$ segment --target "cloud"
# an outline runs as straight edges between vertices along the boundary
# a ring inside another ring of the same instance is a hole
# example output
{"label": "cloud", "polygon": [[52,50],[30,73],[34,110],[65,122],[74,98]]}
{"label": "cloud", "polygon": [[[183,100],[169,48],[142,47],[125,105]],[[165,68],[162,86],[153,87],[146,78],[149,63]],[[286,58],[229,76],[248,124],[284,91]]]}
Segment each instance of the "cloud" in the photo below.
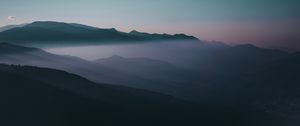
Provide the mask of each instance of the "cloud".
{"label": "cloud", "polygon": [[18,19],[14,16],[8,16],[7,19],[10,20],[15,20]]}

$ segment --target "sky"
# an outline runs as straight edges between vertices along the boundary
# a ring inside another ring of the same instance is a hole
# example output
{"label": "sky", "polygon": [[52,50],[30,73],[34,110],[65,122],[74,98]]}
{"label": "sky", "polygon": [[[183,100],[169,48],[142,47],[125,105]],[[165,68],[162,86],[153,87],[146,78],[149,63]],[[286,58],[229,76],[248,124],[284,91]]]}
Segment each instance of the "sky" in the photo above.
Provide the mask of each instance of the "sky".
{"label": "sky", "polygon": [[14,24],[29,23],[35,21],[55,21],[79,23],[105,28],[115,28],[121,31],[128,32],[132,30],[154,33],[168,33],[172,34],[179,33],[183,33],[196,36],[201,39],[211,41],[222,41],[231,44],[251,43],[260,46],[282,48],[300,48],[300,35],[300,1],[298,0],[0,0],[0,26]]}

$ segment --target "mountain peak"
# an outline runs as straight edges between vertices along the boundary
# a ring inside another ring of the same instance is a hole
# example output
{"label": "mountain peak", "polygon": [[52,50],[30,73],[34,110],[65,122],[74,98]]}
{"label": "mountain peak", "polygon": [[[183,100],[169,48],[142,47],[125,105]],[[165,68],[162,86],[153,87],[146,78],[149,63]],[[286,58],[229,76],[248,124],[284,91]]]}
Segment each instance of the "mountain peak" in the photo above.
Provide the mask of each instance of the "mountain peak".
{"label": "mountain peak", "polygon": [[50,27],[57,28],[63,26],[73,26],[70,24],[62,22],[48,21],[36,21],[34,22],[29,24],[24,27]]}
{"label": "mountain peak", "polygon": [[133,30],[129,32],[131,34],[140,33],[142,33],[136,30]]}

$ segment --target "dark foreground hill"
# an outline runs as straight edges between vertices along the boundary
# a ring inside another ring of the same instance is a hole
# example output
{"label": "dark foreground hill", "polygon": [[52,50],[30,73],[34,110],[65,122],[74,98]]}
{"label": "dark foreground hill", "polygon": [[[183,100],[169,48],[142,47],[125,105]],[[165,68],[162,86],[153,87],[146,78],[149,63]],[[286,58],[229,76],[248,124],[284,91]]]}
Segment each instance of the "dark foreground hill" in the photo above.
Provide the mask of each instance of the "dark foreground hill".
{"label": "dark foreground hill", "polygon": [[223,108],[206,105],[197,105],[176,99],[169,96],[159,94],[142,90],[116,86],[112,86],[100,84],[96,84],[78,76],[61,71],[49,69],[24,66],[0,65],[0,92],[1,102],[0,107],[1,111],[0,115],[1,125],[7,125],[15,126],[19,125],[44,126],[67,126],[71,125],[74,126],[115,125],[155,125],[159,126],[172,125],[196,125],[231,125],[252,124],[254,121],[258,126],[263,124],[268,120],[256,118],[262,116],[262,113],[251,112],[244,114],[229,108],[221,107]]}
{"label": "dark foreground hill", "polygon": [[[175,117],[180,116],[187,110],[186,112],[192,112],[188,109],[189,104],[171,97],[146,91],[122,87],[96,84],[78,76],[61,71],[31,67],[0,65],[1,95],[1,125],[75,125],[98,125],[119,124],[134,125],[155,124],[159,125],[172,123],[171,119]],[[184,118],[176,118],[180,120]]]}

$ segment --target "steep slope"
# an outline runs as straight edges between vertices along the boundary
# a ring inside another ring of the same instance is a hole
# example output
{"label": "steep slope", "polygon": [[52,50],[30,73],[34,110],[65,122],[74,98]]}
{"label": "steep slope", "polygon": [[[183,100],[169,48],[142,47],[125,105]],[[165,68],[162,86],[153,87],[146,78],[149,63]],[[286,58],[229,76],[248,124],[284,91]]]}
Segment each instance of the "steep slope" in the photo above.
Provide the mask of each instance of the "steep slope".
{"label": "steep slope", "polygon": [[26,25],[23,27],[16,28],[4,31],[0,33],[0,41],[15,42],[13,43],[28,44],[92,44],[90,43],[98,44],[110,42],[135,42],[139,41],[158,40],[180,40],[184,39],[189,40],[199,40],[196,38],[191,36],[187,36],[182,34],[178,35],[159,35],[159,34],[152,36],[142,36],[128,33],[120,32],[114,29],[102,29],[84,25],[78,24],[72,24],[57,22],[33,22],[33,23]]}

